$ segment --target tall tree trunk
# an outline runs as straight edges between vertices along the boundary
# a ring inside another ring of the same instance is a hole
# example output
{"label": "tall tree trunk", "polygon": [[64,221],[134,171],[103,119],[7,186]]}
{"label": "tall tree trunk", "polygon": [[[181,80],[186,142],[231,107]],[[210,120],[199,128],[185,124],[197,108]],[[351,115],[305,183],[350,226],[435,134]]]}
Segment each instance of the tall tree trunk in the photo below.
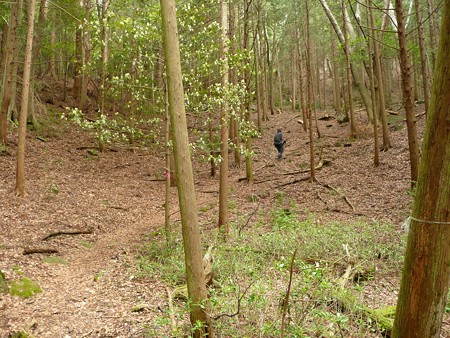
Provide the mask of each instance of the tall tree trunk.
{"label": "tall tree trunk", "polygon": [[418,176],[419,156],[418,142],[417,138],[416,121],[412,97],[410,67],[408,55],[407,44],[404,21],[402,1],[400,0],[395,0],[395,11],[398,24],[398,37],[400,52],[401,81],[403,101],[406,113],[406,117],[409,149],[411,172],[411,185],[414,186],[417,181]]}
{"label": "tall tree trunk", "polygon": [[166,167],[165,178],[165,201],[164,205],[165,213],[165,232],[166,242],[170,244],[172,235],[171,237],[170,212],[170,194],[171,180],[170,176],[171,168],[170,161],[171,163],[170,136],[170,120],[169,105],[168,90],[167,83],[164,87],[165,105],[165,163]]}
{"label": "tall tree trunk", "polygon": [[333,85],[333,90],[334,108],[336,113],[340,113],[341,111],[340,87],[340,85],[338,68],[338,64],[336,61],[336,52],[335,41],[332,36],[331,38],[330,36],[331,41],[332,55],[332,60],[331,65],[332,69]]}
{"label": "tall tree trunk", "polygon": [[[249,48],[249,38],[250,28],[249,24],[250,20],[250,10],[251,0],[244,0],[244,50],[248,55],[250,51]],[[252,96],[251,91],[251,77],[250,68],[248,65],[244,73],[245,79],[246,91],[245,118],[248,125],[251,121],[250,114],[250,100]],[[252,140],[253,139],[249,138],[245,140],[246,156],[245,155],[246,164],[246,178],[249,183],[252,184],[254,179],[253,174],[253,167],[251,151],[252,151]],[[250,63],[250,60],[247,61]]]}
{"label": "tall tree trunk", "polygon": [[17,150],[16,182],[16,192],[19,197],[25,197],[25,151],[26,135],[27,113],[29,96],[32,56],[34,24],[35,4],[35,0],[28,0],[27,21],[28,26],[25,53],[23,80],[22,94],[21,111],[19,119],[18,145]]}
{"label": "tall tree trunk", "polygon": [[291,89],[292,111],[295,112],[296,110],[297,104],[296,91],[297,93],[296,76],[296,71],[295,58],[294,56],[295,54],[293,50],[291,53]]}
{"label": "tall tree trunk", "polygon": [[109,47],[108,26],[108,18],[107,14],[110,2],[110,0],[97,0],[97,7],[98,15],[101,21],[100,27],[101,31],[101,63],[100,86],[100,97],[99,114],[105,114],[105,106],[106,84],[107,69],[109,50],[108,52]]}
{"label": "tall tree trunk", "polygon": [[417,24],[417,28],[419,44],[421,69],[423,86],[424,99],[425,107],[425,112],[428,112],[429,102],[430,89],[429,80],[430,82],[429,74],[425,42],[423,27],[422,16],[422,10],[420,5],[419,0],[414,0],[415,9],[416,13]]}
{"label": "tall tree trunk", "polygon": [[[240,149],[239,126],[239,117],[237,113],[239,108],[235,105],[233,105],[232,110],[230,121],[230,140],[233,142],[234,162],[237,167],[240,167],[241,162]],[[236,19],[235,6],[232,2],[229,5],[230,20],[229,18],[229,31],[228,38],[230,42],[230,55],[235,55],[237,47],[236,26]],[[235,66],[230,67],[230,84],[233,88],[237,86],[238,80],[237,70]]]}
{"label": "tall tree trunk", "polygon": [[306,0],[306,63],[307,85],[307,109],[309,120],[310,161],[310,182],[316,182],[315,171],[314,146],[313,128],[313,124],[312,122],[313,118],[311,114],[312,96],[312,82],[311,59],[311,54],[310,31],[310,21],[309,4],[309,0]]}
{"label": "tall tree trunk", "polygon": [[228,5],[227,0],[221,0],[221,44],[220,48],[221,60],[221,83],[224,94],[221,112],[221,136],[220,151],[221,157],[220,168],[219,203],[219,211],[218,226],[225,236],[229,233],[228,216],[228,143],[229,131],[228,127],[229,119],[229,105],[228,101],[229,79],[228,52]]}
{"label": "tall tree trunk", "polygon": [[[350,137],[356,137],[356,126],[354,117],[353,98],[352,80],[351,75],[351,67],[350,52],[348,44],[348,40],[347,31],[345,22],[346,18],[345,11],[345,5],[344,0],[341,0],[341,4],[344,23],[343,25],[344,45],[345,52],[346,58],[346,64],[347,86],[348,90],[347,93],[348,95],[349,111],[348,115],[350,119]],[[373,103],[372,106],[372,111],[374,111],[373,108]],[[372,98],[373,100],[373,95]]]}
{"label": "tall tree trunk", "polygon": [[74,81],[72,94],[74,99],[80,99],[82,83],[82,79],[83,57],[83,31],[81,27],[77,27],[75,34],[75,50],[74,73]]}
{"label": "tall tree trunk", "polygon": [[[372,52],[374,48],[372,48],[376,43],[376,41],[367,37],[366,39],[369,58],[369,72],[371,95],[372,107],[374,112],[376,112],[376,97],[375,74],[375,69],[376,67],[375,62],[376,56]],[[374,113],[373,118],[374,145],[374,166],[376,167],[380,165],[379,156],[379,152],[378,129],[378,118],[376,113]],[[367,0],[366,3],[369,10],[372,5],[370,0]],[[370,21],[369,25],[373,24],[371,15],[370,15],[369,21]]]}
{"label": "tall tree trunk", "polygon": [[407,244],[401,284],[397,305],[393,331],[393,338],[439,338],[449,289],[450,269],[450,134],[449,121],[450,87],[450,0],[444,0],[440,42],[438,50],[431,97],[423,146],[423,158],[421,162],[413,211],[413,216],[409,233]]}
{"label": "tall tree trunk", "polygon": [[1,102],[0,109],[0,144],[7,144],[7,116],[12,94],[11,90],[13,77],[13,64],[16,53],[17,47],[16,43],[17,39],[17,30],[20,20],[20,16],[22,5],[22,0],[17,0],[13,5],[9,21],[8,36],[6,44],[7,47],[3,72],[3,80],[1,94],[0,98]]}
{"label": "tall tree trunk", "polygon": [[84,69],[82,79],[81,89],[80,96],[80,107],[83,111],[87,109],[88,101],[88,92],[89,72],[88,70],[91,60],[90,30],[88,24],[90,22],[91,12],[91,0],[84,0],[85,16],[85,20],[87,24],[83,26],[83,50],[84,54],[83,63]]}
{"label": "tall tree trunk", "polygon": [[383,151],[387,151],[391,146],[390,142],[389,131],[386,113],[385,102],[385,96],[383,76],[382,68],[381,63],[381,55],[379,47],[379,40],[377,32],[375,28],[375,23],[372,6],[373,6],[373,0],[371,0],[368,7],[369,9],[369,17],[370,26],[372,30],[373,39],[374,67],[374,74],[377,80],[377,86],[379,98],[379,116],[381,120],[382,127],[383,145]]}
{"label": "tall tree trunk", "polygon": [[[260,48],[256,47],[254,53],[255,75],[255,89],[256,103],[257,123],[257,127],[259,132],[263,131],[262,130],[261,120],[262,110],[262,98],[260,79],[260,73],[259,66],[260,64],[259,49]],[[255,35],[255,44],[257,47],[258,43],[258,39]]]}
{"label": "tall tree trunk", "polygon": [[210,317],[205,281],[205,276],[202,264],[201,242],[198,218],[197,202],[195,194],[193,173],[190,153],[185,110],[179,47],[175,5],[174,0],[161,0],[161,11],[164,51],[168,81],[169,107],[171,120],[175,159],[175,164],[178,180],[178,192],[182,226],[183,243],[185,255],[188,294],[190,299],[190,316],[191,324],[195,327],[194,338],[206,337],[213,338],[213,330]]}

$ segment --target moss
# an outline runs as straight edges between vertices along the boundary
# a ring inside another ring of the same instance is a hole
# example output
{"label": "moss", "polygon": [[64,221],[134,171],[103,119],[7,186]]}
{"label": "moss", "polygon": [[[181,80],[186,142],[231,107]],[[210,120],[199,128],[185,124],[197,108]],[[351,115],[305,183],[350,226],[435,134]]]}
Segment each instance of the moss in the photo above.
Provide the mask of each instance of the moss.
{"label": "moss", "polygon": [[0,293],[4,293],[8,292],[8,286],[6,281],[6,277],[4,273],[0,270]]}
{"label": "moss", "polygon": [[65,265],[69,264],[61,257],[55,256],[49,256],[51,257],[47,257],[43,258],[43,262],[50,264],[61,264]]}
{"label": "moss", "polygon": [[10,285],[10,294],[13,296],[18,296],[24,298],[28,298],[34,295],[42,292],[42,290],[39,285],[35,282],[27,278],[23,278],[18,281],[12,281]]}

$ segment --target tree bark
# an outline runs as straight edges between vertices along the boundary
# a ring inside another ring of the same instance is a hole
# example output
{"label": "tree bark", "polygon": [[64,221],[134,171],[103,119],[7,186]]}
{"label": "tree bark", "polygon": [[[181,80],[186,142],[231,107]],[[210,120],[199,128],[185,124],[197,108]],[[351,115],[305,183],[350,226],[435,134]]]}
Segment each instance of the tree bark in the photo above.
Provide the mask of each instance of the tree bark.
{"label": "tree bark", "polygon": [[[354,116],[353,99],[352,79],[351,76],[351,67],[350,52],[348,44],[347,28],[347,24],[345,22],[346,18],[345,11],[345,5],[344,0],[341,0],[341,4],[344,23],[343,25],[344,45],[345,52],[346,58],[346,64],[347,86],[348,90],[347,92],[348,96],[349,108],[349,113],[348,115],[350,119],[350,137],[356,137],[356,128]],[[371,106],[373,112],[373,101]],[[373,100],[373,94],[372,99]]]}
{"label": "tree bark", "polygon": [[[83,28],[83,38],[82,36],[83,44],[83,54],[84,52],[83,64],[84,68],[82,78],[80,97],[80,109],[85,110],[87,109],[88,101],[88,90],[89,74],[88,70],[91,60],[90,30],[86,24]],[[91,11],[91,0],[84,0],[85,16],[86,23],[90,23]]]}
{"label": "tree bark", "polygon": [[28,9],[27,13],[28,19],[27,21],[28,25],[25,53],[22,94],[21,111],[19,119],[18,145],[17,152],[16,179],[16,192],[19,197],[25,197],[25,153],[26,133],[27,115],[29,95],[31,70],[33,41],[33,40],[35,5],[35,0],[28,0]]}
{"label": "tree bark", "polygon": [[[197,328],[193,333],[195,338],[206,337],[214,337],[210,316],[205,281],[205,276],[202,264],[201,242],[198,217],[197,203],[195,194],[193,173],[190,153],[185,110],[179,46],[175,4],[174,0],[160,0],[161,10],[164,51],[168,82],[169,108],[171,117],[172,133],[174,143],[175,165],[178,181],[178,192],[182,226],[183,243],[185,255],[188,294],[191,302],[190,307],[190,316],[191,324]],[[203,323],[199,327],[198,322]]]}
{"label": "tree bark", "polygon": [[429,74],[427,57],[425,43],[424,33],[423,31],[422,12],[419,0],[414,0],[414,4],[416,13],[417,25],[418,38],[419,42],[420,58],[421,69],[423,85],[424,100],[425,108],[425,112],[428,113],[429,103],[430,90],[429,81],[430,81]]}
{"label": "tree bark", "polygon": [[370,26],[372,30],[373,39],[374,74],[377,80],[377,86],[379,98],[379,115],[381,122],[382,126],[383,146],[383,151],[387,151],[391,147],[386,112],[385,95],[383,77],[381,62],[381,55],[379,47],[379,40],[377,32],[375,28],[375,22],[373,12],[373,0],[371,0],[368,7],[369,9],[369,16]]}
{"label": "tree bark", "polygon": [[408,238],[401,285],[398,300],[393,332],[393,338],[439,338],[449,288],[450,270],[450,130],[449,110],[450,98],[450,0],[444,0],[440,42],[438,50],[431,97],[423,146],[423,158],[421,162],[411,225]]}
{"label": "tree bark", "polygon": [[13,66],[14,58],[16,54],[17,46],[16,44],[17,38],[16,39],[17,30],[20,20],[20,14],[22,6],[22,0],[17,0],[14,4],[12,8],[9,23],[6,46],[7,46],[4,68],[3,69],[3,81],[0,99],[1,100],[0,111],[0,144],[7,144],[7,116],[12,94],[11,90],[13,77]]}
{"label": "tree bark", "polygon": [[407,42],[405,30],[402,1],[400,0],[395,0],[395,11],[398,24],[398,37],[400,52],[401,84],[403,100],[406,113],[406,117],[409,149],[411,173],[411,185],[414,186],[417,181],[418,176],[419,156],[416,125],[416,120],[411,89],[411,77],[407,46]]}
{"label": "tree bark", "polygon": [[312,82],[311,59],[311,54],[310,31],[310,25],[309,0],[306,0],[306,62],[307,84],[307,109],[309,120],[310,158],[310,182],[316,182],[315,171],[314,146],[313,127],[311,111],[312,99]]}
{"label": "tree bark", "polygon": [[223,92],[223,99],[221,113],[221,139],[220,148],[221,160],[220,164],[219,205],[219,211],[218,226],[219,230],[223,232],[225,238],[229,231],[228,218],[228,160],[229,116],[229,105],[228,101],[229,81],[228,52],[228,5],[227,0],[221,0],[221,44],[220,48],[221,60],[221,74],[222,72],[221,84]]}

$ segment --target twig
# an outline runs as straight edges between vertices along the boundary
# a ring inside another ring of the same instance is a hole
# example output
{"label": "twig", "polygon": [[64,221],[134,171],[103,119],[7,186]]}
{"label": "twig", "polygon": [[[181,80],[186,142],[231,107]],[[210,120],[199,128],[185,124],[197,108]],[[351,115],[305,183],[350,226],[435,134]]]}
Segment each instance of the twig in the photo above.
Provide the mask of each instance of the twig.
{"label": "twig", "polygon": [[297,252],[298,249],[296,248],[292,256],[290,267],[290,271],[288,287],[286,293],[286,295],[283,301],[282,308],[282,315],[281,334],[281,338],[283,338],[284,337],[285,321],[286,314],[288,310],[289,300],[292,282],[293,272],[293,267],[295,259]]}
{"label": "twig", "polygon": [[65,230],[67,231],[62,230],[64,231],[59,231],[52,233],[42,238],[43,242],[44,241],[52,237],[55,237],[61,235],[74,235],[87,234],[91,234],[94,232],[91,230]]}
{"label": "twig", "polygon": [[247,226],[250,220],[253,216],[258,210],[260,206],[260,204],[258,204],[255,210],[251,213],[246,222],[243,226],[239,228],[239,233],[238,231],[239,236],[241,235],[241,231]]}
{"label": "twig", "polygon": [[281,184],[275,187],[276,188],[278,188],[293,184],[298,183],[303,181],[307,181],[311,179],[310,178],[309,176],[302,178],[294,180],[294,181],[289,182]]}
{"label": "twig", "polygon": [[119,206],[108,206],[108,208],[119,210],[129,211],[128,210],[130,209],[128,208],[127,208]]}

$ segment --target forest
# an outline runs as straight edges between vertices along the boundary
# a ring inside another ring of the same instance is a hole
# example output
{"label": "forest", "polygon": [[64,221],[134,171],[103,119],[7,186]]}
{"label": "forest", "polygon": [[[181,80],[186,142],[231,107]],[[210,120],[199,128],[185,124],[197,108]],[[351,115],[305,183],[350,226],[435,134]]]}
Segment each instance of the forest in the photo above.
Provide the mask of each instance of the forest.
{"label": "forest", "polygon": [[0,337],[194,337],[335,337],[450,338],[450,0],[0,0]]}

